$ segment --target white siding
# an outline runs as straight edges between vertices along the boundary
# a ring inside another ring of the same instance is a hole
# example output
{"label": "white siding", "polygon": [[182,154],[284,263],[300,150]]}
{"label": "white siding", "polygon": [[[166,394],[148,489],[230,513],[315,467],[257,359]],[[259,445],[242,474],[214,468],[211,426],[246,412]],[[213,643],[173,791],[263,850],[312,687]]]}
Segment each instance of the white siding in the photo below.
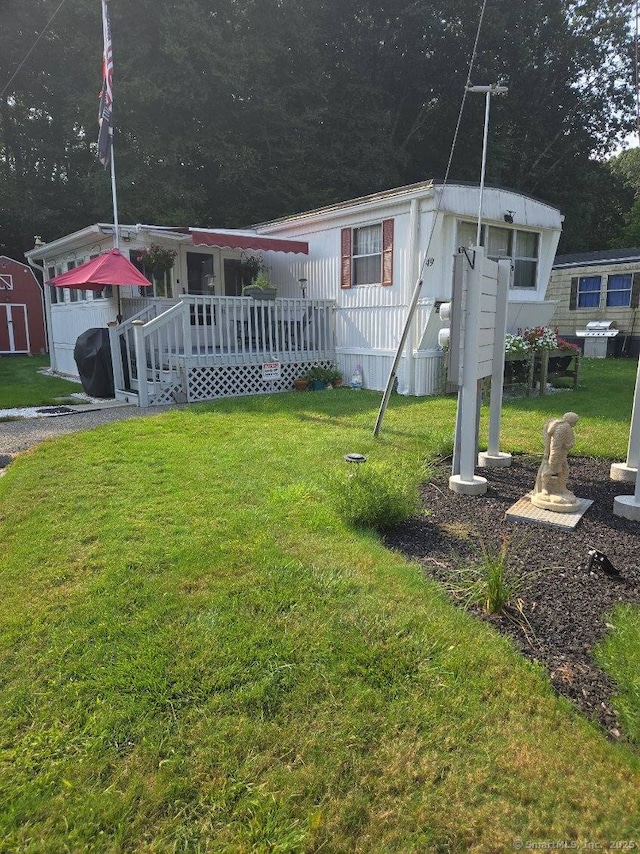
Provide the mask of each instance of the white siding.
{"label": "white siding", "polygon": [[73,357],[73,353],[78,336],[89,328],[107,327],[108,322],[115,320],[117,312],[117,302],[115,297],[110,299],[99,299],[91,301],[59,303],[51,306],[51,337],[52,347],[55,351],[55,371],[73,376],[78,376],[78,371]]}

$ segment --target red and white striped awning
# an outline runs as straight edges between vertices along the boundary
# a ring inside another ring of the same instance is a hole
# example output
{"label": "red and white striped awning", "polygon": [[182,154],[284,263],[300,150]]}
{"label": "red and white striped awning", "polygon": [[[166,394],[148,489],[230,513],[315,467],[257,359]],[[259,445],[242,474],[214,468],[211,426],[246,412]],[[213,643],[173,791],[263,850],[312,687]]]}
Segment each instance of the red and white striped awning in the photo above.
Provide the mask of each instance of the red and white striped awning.
{"label": "red and white striped awning", "polygon": [[217,229],[213,230],[203,229],[190,229],[191,234],[194,245],[209,246],[220,248],[261,251],[270,251],[309,254],[308,242],[280,238],[276,238],[260,235],[252,231]]}

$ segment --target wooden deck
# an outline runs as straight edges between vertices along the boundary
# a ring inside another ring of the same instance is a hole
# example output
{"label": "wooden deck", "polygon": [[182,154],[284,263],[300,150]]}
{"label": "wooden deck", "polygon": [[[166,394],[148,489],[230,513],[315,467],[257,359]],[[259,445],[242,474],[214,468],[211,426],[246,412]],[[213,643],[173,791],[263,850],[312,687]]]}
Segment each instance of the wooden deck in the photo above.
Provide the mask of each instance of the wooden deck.
{"label": "wooden deck", "polygon": [[314,365],[328,366],[335,363],[335,301],[294,299],[257,300],[247,297],[185,296],[174,304],[156,300],[122,300],[126,319],[119,325],[110,325],[111,347],[117,398],[136,401],[141,407],[178,400],[193,402],[227,396],[267,393],[291,389],[293,380]]}

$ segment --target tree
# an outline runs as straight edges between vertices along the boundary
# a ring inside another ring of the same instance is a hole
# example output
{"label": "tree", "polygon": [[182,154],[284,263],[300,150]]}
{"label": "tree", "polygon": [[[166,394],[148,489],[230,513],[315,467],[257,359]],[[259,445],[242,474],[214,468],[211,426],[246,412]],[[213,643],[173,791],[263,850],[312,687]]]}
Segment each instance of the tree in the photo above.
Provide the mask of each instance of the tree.
{"label": "tree", "polygon": [[[445,173],[481,5],[476,0],[183,0],[178,8],[168,0],[110,1],[114,49],[114,113],[120,220],[175,224],[242,225]],[[630,0],[492,0],[487,9],[472,82],[508,84],[509,96],[493,101],[487,178],[573,211],[578,197],[598,213],[589,193],[594,179],[605,194],[606,175],[592,165],[592,154],[604,151],[628,127],[630,50],[626,16]],[[0,239],[17,256],[31,245],[34,233],[48,240],[111,214],[109,175],[95,161],[96,120],[102,47],[99,0],[78,0],[63,7],[9,87],[7,83],[54,11],[52,0],[5,0],[0,15],[6,49],[0,60],[0,187],[5,203]],[[478,181],[483,121],[483,99],[468,96],[450,179]],[[566,225],[574,245],[589,243],[588,234]]]}

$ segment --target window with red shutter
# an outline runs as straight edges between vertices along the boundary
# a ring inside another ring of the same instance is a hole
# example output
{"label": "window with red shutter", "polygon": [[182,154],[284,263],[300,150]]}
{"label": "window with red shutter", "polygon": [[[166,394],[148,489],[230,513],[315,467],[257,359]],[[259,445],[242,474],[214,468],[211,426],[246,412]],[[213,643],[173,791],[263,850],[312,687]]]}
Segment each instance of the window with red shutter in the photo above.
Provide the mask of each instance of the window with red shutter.
{"label": "window with red shutter", "polygon": [[342,262],[342,273],[341,284],[342,288],[360,285],[391,285],[393,281],[393,257],[394,219],[389,219],[380,223],[342,230],[341,248]]}

